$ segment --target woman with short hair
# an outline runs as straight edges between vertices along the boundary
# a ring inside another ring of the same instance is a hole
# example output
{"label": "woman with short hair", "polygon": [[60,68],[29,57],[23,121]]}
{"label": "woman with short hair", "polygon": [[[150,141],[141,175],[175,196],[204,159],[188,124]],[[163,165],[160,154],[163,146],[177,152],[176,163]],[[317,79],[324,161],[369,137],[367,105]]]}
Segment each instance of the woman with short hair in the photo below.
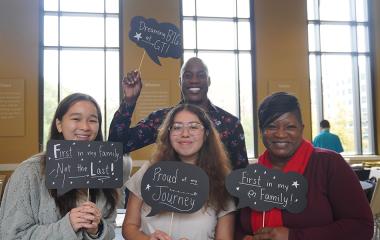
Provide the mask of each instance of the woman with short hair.
{"label": "woman with short hair", "polygon": [[272,169],[276,169],[286,173],[292,171],[302,175],[308,180],[307,206],[301,213],[292,213],[274,208],[264,213],[248,209],[241,210],[239,220],[240,220],[239,229],[236,234],[236,239],[255,240],[341,240],[371,240],[373,232],[373,217],[367,199],[355,174],[339,153],[332,151],[316,148],[302,136],[304,127],[298,101],[296,97],[283,92],[279,92],[266,97],[258,109],[258,116],[261,135],[266,150],[259,158],[258,163]]}

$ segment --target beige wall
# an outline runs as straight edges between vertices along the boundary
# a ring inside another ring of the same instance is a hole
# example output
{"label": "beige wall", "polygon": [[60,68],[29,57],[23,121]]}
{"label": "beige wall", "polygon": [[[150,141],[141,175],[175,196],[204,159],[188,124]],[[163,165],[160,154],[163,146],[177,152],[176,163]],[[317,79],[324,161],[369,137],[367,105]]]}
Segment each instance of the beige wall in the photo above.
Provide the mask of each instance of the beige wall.
{"label": "beige wall", "polygon": [[[310,104],[308,71],[306,5],[306,0],[256,0],[255,5],[256,49],[256,71],[258,102],[272,91],[282,90],[294,92],[300,100],[305,124],[305,130],[304,134],[307,139],[311,138],[310,119]],[[0,78],[13,79],[20,78],[25,79],[25,137],[0,137],[0,164],[18,163],[38,151],[38,82],[39,54],[38,50],[39,32],[39,0],[0,0]],[[179,0],[162,0],[158,1],[146,0],[125,0],[123,9],[124,15],[124,47],[123,51],[124,59],[123,72],[138,68],[142,56],[143,50],[127,39],[131,17],[139,15],[154,18],[161,22],[170,22],[179,26]],[[162,66],[155,65],[146,54],[141,70],[143,78],[148,80],[169,81],[170,91],[170,101],[173,105],[179,100],[178,77],[180,61],[170,58],[161,60]],[[374,14],[376,79],[376,92],[379,88],[380,82],[380,5],[379,0],[374,0],[374,6],[372,10]],[[146,159],[149,154],[149,150],[136,152],[133,156],[134,159]],[[379,104],[376,104],[376,116],[380,119]],[[380,134],[380,128],[377,126],[377,139]],[[376,94],[376,103],[380,102],[380,97]],[[259,153],[264,149],[260,144]]]}
{"label": "beige wall", "polygon": [[[123,70],[124,74],[139,67],[144,51],[144,50],[128,39],[128,31],[129,33],[131,19],[135,16],[142,16],[145,18],[151,18],[156,19],[159,23],[166,22],[172,23],[179,27],[180,26],[179,7],[179,1],[175,0],[162,0],[158,1],[146,0],[126,0],[123,8],[124,18],[124,49],[123,53],[124,57],[124,66]],[[175,105],[180,100],[180,94],[178,82],[180,66],[180,59],[166,58],[160,58],[161,66],[153,62],[147,54],[145,54],[140,70],[141,72],[143,81],[158,81],[166,82],[170,89],[169,90],[170,95],[169,98],[171,105]],[[150,159],[153,146],[149,146],[132,153],[132,159]],[[136,107],[136,111],[139,111],[140,106],[138,101]],[[139,99],[144,96],[144,87],[143,89]],[[136,118],[136,114],[135,113],[134,123],[141,119]]]}
{"label": "beige wall", "polygon": [[38,48],[39,42],[39,7],[38,0],[0,0],[0,79],[25,79],[25,126],[24,124],[25,131],[24,136],[18,137],[0,137],[0,164],[8,163],[6,164],[18,163],[35,153],[39,152],[38,143],[38,86],[39,56]]}
{"label": "beige wall", "polygon": [[[301,109],[305,126],[304,135],[306,139],[311,139],[311,122],[308,68],[307,29],[306,0],[291,0],[285,1],[269,0],[263,1],[255,1],[254,12],[254,18],[256,30],[256,73],[258,105],[262,101],[264,97],[273,92],[278,91],[285,91],[294,93],[298,98],[301,104]],[[258,152],[262,153],[264,148],[260,140]]]}

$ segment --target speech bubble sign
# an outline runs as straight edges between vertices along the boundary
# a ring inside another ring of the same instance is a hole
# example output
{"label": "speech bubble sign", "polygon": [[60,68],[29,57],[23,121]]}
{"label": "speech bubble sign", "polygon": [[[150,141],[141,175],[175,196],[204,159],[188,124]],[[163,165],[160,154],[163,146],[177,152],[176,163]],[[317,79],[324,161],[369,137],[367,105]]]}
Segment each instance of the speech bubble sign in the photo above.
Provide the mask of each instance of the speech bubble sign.
{"label": "speech bubble sign", "polygon": [[194,165],[173,161],[161,161],[149,167],[142,178],[141,187],[141,191],[144,202],[151,206],[152,210],[147,216],[153,216],[162,211],[181,213],[192,213],[197,211],[202,208],[209,195],[209,180],[207,174],[200,168]]}
{"label": "speech bubble sign", "polygon": [[117,188],[122,186],[123,182],[123,165],[122,144],[117,142],[82,141],[50,140],[47,145],[47,150],[45,174],[46,178],[46,185],[48,189],[57,189],[57,193],[61,195],[73,189],[82,188]]}
{"label": "speech bubble sign", "polygon": [[245,168],[232,171],[226,178],[226,187],[228,192],[239,199],[239,203],[237,207],[240,208],[247,206],[257,211],[267,211],[273,208],[284,209],[292,213],[298,213],[304,210],[307,204],[307,200],[306,196],[308,189],[308,184],[306,179],[300,174],[293,172],[284,173],[278,170],[270,169],[258,164],[251,164]]}
{"label": "speech bubble sign", "polygon": [[155,19],[151,18],[147,19],[141,16],[136,16],[132,18],[130,25],[129,39],[145,50],[150,57],[156,64],[161,65],[158,57],[165,57],[180,58],[182,54],[182,39],[181,34],[179,30],[174,24],[168,23],[158,23]]}

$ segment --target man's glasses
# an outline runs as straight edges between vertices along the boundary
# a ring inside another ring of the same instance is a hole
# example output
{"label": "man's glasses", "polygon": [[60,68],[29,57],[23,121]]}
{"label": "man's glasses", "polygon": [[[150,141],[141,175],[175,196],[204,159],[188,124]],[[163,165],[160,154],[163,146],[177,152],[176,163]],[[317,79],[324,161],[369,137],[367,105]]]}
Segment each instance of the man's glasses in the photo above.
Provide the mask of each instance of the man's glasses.
{"label": "man's glasses", "polygon": [[183,134],[185,128],[187,129],[189,134],[192,135],[198,135],[203,131],[204,127],[201,123],[196,122],[192,122],[182,123],[177,122],[172,125],[169,130],[170,132],[173,136],[177,136]]}

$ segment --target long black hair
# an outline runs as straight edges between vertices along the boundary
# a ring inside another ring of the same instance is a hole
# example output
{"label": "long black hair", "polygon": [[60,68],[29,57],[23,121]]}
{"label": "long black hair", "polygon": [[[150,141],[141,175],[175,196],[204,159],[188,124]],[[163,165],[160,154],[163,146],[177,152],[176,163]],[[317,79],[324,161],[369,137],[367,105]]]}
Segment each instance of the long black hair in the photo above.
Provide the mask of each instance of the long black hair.
{"label": "long black hair", "polygon": [[[96,107],[98,118],[99,127],[97,135],[94,141],[102,141],[103,137],[101,128],[102,124],[102,117],[101,113],[100,108],[95,99],[87,94],[79,93],[75,93],[68,96],[61,101],[58,106],[56,110],[53,118],[51,123],[49,136],[48,140],[64,140],[64,137],[62,133],[57,130],[56,120],[62,121],[64,115],[67,113],[71,106],[80,101],[87,101],[92,103]],[[63,216],[67,214],[71,209],[76,207],[79,194],[79,192],[76,188],[62,195],[58,195],[56,189],[49,189],[50,195],[54,198],[55,202],[59,209],[61,215]],[[109,206],[106,213],[105,217],[110,216],[116,208],[116,204],[118,200],[118,192],[114,189],[90,189],[90,197],[91,201],[95,202],[98,195],[99,195],[102,191],[104,195]],[[45,169],[46,159],[46,155],[43,155],[42,168]]]}

